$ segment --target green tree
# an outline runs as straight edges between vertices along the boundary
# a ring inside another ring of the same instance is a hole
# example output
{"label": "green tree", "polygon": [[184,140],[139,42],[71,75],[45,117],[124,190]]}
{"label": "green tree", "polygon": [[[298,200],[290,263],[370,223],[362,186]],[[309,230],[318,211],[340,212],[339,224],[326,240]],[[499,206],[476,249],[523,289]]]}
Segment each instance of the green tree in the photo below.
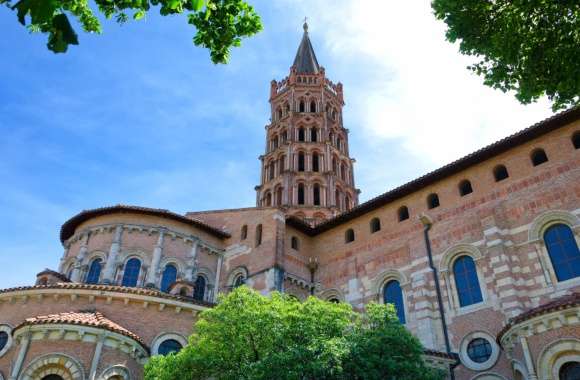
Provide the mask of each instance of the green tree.
{"label": "green tree", "polygon": [[[434,380],[442,378],[426,368],[422,358],[422,350],[420,342],[398,323],[393,307],[374,305],[369,307],[369,317],[362,317],[347,304],[334,304],[311,297],[302,302],[276,292],[266,297],[244,286],[221,298],[216,307],[202,312],[187,346],[177,354],[153,357],[145,367],[145,380],[184,380],[212,378],[218,380],[251,380],[366,379],[381,379],[390,378],[419,380],[424,379]],[[372,365],[363,364],[353,356],[361,354],[372,356]],[[377,342],[391,345],[374,352]]]}
{"label": "green tree", "polygon": [[521,103],[526,104],[536,101],[545,94],[553,103],[553,111],[580,103],[580,2],[576,0],[536,0],[532,1],[510,0],[432,0],[432,6],[436,17],[447,23],[446,39],[451,42],[459,41],[459,49],[462,54],[476,56],[480,60],[468,68],[484,78],[484,84],[503,91],[515,91],[515,96]]}
{"label": "green tree", "polygon": [[[211,58],[214,63],[226,63],[229,58],[230,48],[240,46],[242,38],[251,36],[263,29],[260,17],[246,1],[240,0],[94,0],[94,4],[108,19],[115,18],[117,22],[124,23],[131,17],[136,20],[141,20],[152,7],[159,6],[160,15],[188,13],[188,23],[196,27],[196,33],[193,39],[194,44],[209,49]],[[16,12],[18,21],[32,31],[48,34],[47,47],[55,53],[65,53],[70,45],[78,45],[78,37],[67,16],[73,16],[86,32],[102,33],[101,23],[93,11],[94,6],[87,0],[0,0],[0,5],[5,5]]]}

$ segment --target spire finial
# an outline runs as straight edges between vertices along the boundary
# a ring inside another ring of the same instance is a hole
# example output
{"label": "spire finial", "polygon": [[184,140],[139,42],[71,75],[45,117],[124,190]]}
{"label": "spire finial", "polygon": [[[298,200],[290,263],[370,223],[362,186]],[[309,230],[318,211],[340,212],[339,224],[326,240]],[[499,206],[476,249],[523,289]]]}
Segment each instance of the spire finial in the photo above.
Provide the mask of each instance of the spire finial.
{"label": "spire finial", "polygon": [[308,19],[306,16],[303,21],[304,22],[303,25],[304,32],[307,33],[308,31],[308,22],[307,24]]}

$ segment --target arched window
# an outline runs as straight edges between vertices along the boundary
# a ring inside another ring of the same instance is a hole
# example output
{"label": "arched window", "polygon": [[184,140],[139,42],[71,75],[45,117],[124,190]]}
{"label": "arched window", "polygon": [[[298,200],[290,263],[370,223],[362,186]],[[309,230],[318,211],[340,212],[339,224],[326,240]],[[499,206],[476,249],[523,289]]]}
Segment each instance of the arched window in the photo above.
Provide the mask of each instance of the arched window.
{"label": "arched window", "polygon": [[336,144],[338,150],[342,151],[342,141],[340,137],[337,137]]}
{"label": "arched window", "polygon": [[87,284],[98,284],[100,277],[102,260],[100,258],[96,258],[91,262],[87,276],[86,281]]}
{"label": "arched window", "polygon": [[245,240],[247,237],[247,225],[243,225],[241,229],[241,235],[240,233],[241,240]]}
{"label": "arched window", "polygon": [[469,194],[473,192],[473,189],[470,181],[468,180],[464,180],[460,182],[459,187],[459,192],[461,196],[464,196]]}
{"label": "arched window", "polygon": [[560,368],[559,372],[559,376],[560,380],[576,380],[580,379],[580,363],[578,362],[567,362]]}
{"label": "arched window", "polygon": [[299,185],[298,183],[298,204],[300,205],[304,205],[305,203],[305,197],[304,184],[300,183]]}
{"label": "arched window", "polygon": [[285,155],[281,155],[279,159],[279,174],[282,174],[284,172],[285,168]]}
{"label": "arched window", "polygon": [[580,252],[571,228],[564,224],[557,224],[548,228],[544,234],[544,241],[558,281],[564,281],[570,279],[575,278],[580,276]]}
{"label": "arched window", "polygon": [[398,210],[398,219],[399,221],[403,221],[409,219],[409,212],[407,206],[401,206]]}
{"label": "arched window", "polygon": [[479,303],[483,300],[475,264],[474,260],[469,256],[465,255],[458,258],[453,265],[453,273],[460,306],[463,307]]}
{"label": "arched window", "polygon": [[320,185],[318,184],[314,184],[313,189],[313,204],[316,206],[320,206],[321,204],[320,189]]}
{"label": "arched window", "polygon": [[268,207],[272,206],[272,196],[270,192],[269,191],[266,195],[266,202],[265,202]]}
{"label": "arched window", "polygon": [[548,157],[543,149],[537,148],[539,149],[534,150],[531,155],[531,159],[533,166],[537,166],[548,161]]}
{"label": "arched window", "polygon": [[279,106],[277,109],[277,113],[278,119],[281,119],[283,117],[282,110]]}
{"label": "arched window", "polygon": [[185,297],[187,296],[187,287],[181,287],[179,291],[179,295]]}
{"label": "arched window", "polygon": [[380,219],[378,218],[372,218],[370,222],[370,229],[371,233],[374,233],[380,231],[381,227]]}
{"label": "arched window", "polygon": [[49,374],[51,375],[43,376],[41,380],[64,380],[63,377],[53,374]]}
{"label": "arched window", "polygon": [[316,128],[312,128],[310,131],[311,133],[310,140],[313,142],[317,142],[317,138],[318,130]]}
{"label": "arched window", "polygon": [[341,196],[340,191],[341,190],[337,189],[335,191],[335,203],[336,207],[340,208],[341,206]]}
{"label": "arched window", "polygon": [[351,199],[349,195],[346,195],[345,198],[345,206],[347,210],[350,210],[352,207]]}
{"label": "arched window", "polygon": [[305,156],[303,152],[299,152],[298,155],[298,171],[302,172],[305,171]]}
{"label": "arched window", "polygon": [[327,302],[334,303],[338,304],[339,303],[341,302],[336,298],[331,298],[327,300]]}
{"label": "arched window", "polygon": [[278,187],[276,191],[276,203],[278,206],[282,205],[282,200],[283,192],[282,187]]}
{"label": "arched window", "polygon": [[299,250],[299,241],[297,237],[293,236],[291,238],[291,248],[295,250]]}
{"label": "arched window", "polygon": [[312,155],[312,171],[315,172],[319,172],[319,166],[320,166],[319,162],[320,158],[317,152],[314,152]]}
{"label": "arched window", "polygon": [[347,180],[346,179],[346,168],[344,163],[341,163],[340,166],[340,176],[343,181]]}
{"label": "arched window", "polygon": [[303,128],[299,128],[298,131],[298,141],[303,142],[305,141],[305,129]]}
{"label": "arched window", "polygon": [[573,135],[572,138],[572,142],[575,149],[580,149],[580,131],[576,131]]}
{"label": "arched window", "polygon": [[0,351],[1,351],[5,348],[8,343],[9,337],[8,333],[4,331],[0,331]]}
{"label": "arched window", "polygon": [[258,247],[262,242],[262,224],[258,224],[256,227],[255,236],[255,246]]}
{"label": "arched window", "polygon": [[299,112],[305,112],[305,104],[303,100],[302,99],[299,103]]}
{"label": "arched window", "polygon": [[316,103],[313,99],[313,101],[311,101],[310,106],[310,112],[314,112],[312,113],[316,112]]}
{"label": "arched window", "polygon": [[183,347],[177,340],[173,339],[167,339],[160,344],[158,350],[158,354],[161,355],[166,355],[179,352]]}
{"label": "arched window", "polygon": [[122,280],[122,286],[135,287],[137,284],[141,267],[141,261],[136,258],[132,258],[128,260],[125,266],[124,272]]}
{"label": "arched window", "polygon": [[406,323],[404,308],[403,294],[399,282],[395,280],[390,280],[385,286],[383,292],[384,303],[386,304],[389,303],[394,305],[396,309],[397,316],[399,320],[402,324]]}
{"label": "arched window", "polygon": [[355,239],[355,234],[353,229],[347,229],[345,233],[345,243],[349,243],[354,241]]}
{"label": "arched window", "polygon": [[236,288],[245,284],[245,279],[243,275],[241,274],[240,274],[236,276],[233,282],[233,288]]}
{"label": "arched window", "polygon": [[339,174],[339,172],[337,160],[334,156],[332,159],[332,167],[335,174],[336,175],[338,176]]}
{"label": "arched window", "polygon": [[204,300],[206,285],[206,280],[204,276],[198,275],[195,282],[193,297],[195,300],[202,301]]}
{"label": "arched window", "polygon": [[493,172],[496,183],[497,182],[501,181],[508,178],[509,176],[506,166],[502,165],[499,165],[494,168]]}
{"label": "arched window", "polygon": [[434,193],[431,193],[427,198],[428,209],[432,209],[440,206],[438,195]]}
{"label": "arched window", "polygon": [[161,291],[166,292],[169,290],[170,285],[174,283],[176,281],[177,277],[177,269],[174,264],[169,264],[165,266],[162,276],[161,283]]}
{"label": "arched window", "polygon": [[269,178],[270,180],[274,179],[275,175],[275,167],[274,162],[271,162],[269,165]]}

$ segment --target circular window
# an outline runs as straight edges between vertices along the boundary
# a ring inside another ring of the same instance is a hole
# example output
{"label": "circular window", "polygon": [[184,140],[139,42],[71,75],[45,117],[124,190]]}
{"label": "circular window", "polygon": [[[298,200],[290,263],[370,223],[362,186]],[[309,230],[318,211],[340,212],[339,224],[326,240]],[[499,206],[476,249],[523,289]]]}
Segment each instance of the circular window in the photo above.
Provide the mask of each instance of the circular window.
{"label": "circular window", "polygon": [[499,356],[499,347],[491,336],[484,332],[474,332],[464,337],[460,345],[459,355],[462,363],[468,368],[475,371],[484,371],[494,366]]}
{"label": "circular window", "polygon": [[159,345],[158,352],[159,355],[167,355],[171,353],[176,353],[180,351],[183,347],[179,341],[173,339],[169,339],[164,341]]}
{"label": "circular window", "polygon": [[470,359],[474,362],[479,363],[483,363],[487,361],[491,356],[492,352],[492,348],[490,342],[483,338],[477,338],[470,341],[467,348],[467,353]]}

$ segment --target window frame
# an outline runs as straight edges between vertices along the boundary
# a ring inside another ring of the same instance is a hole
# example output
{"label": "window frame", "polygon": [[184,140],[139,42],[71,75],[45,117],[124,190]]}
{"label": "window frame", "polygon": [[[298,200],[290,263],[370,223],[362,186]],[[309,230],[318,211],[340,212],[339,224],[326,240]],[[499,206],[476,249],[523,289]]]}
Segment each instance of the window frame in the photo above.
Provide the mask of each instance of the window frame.
{"label": "window frame", "polygon": [[355,241],[356,237],[356,236],[355,232],[353,228],[348,228],[345,232],[344,236],[345,242],[345,244],[349,244]]}
{"label": "window frame", "polygon": [[[123,268],[123,272],[121,278],[121,286],[134,287],[138,287],[143,268],[143,259],[140,257],[135,256],[131,256],[126,259]],[[135,281],[135,285],[125,285],[125,278],[127,271],[127,267],[130,261],[131,262],[132,261],[135,260],[139,262],[139,265]]]}
{"label": "window frame", "polygon": [[375,217],[371,219],[369,223],[370,231],[371,234],[381,231],[381,221],[379,217]]}

